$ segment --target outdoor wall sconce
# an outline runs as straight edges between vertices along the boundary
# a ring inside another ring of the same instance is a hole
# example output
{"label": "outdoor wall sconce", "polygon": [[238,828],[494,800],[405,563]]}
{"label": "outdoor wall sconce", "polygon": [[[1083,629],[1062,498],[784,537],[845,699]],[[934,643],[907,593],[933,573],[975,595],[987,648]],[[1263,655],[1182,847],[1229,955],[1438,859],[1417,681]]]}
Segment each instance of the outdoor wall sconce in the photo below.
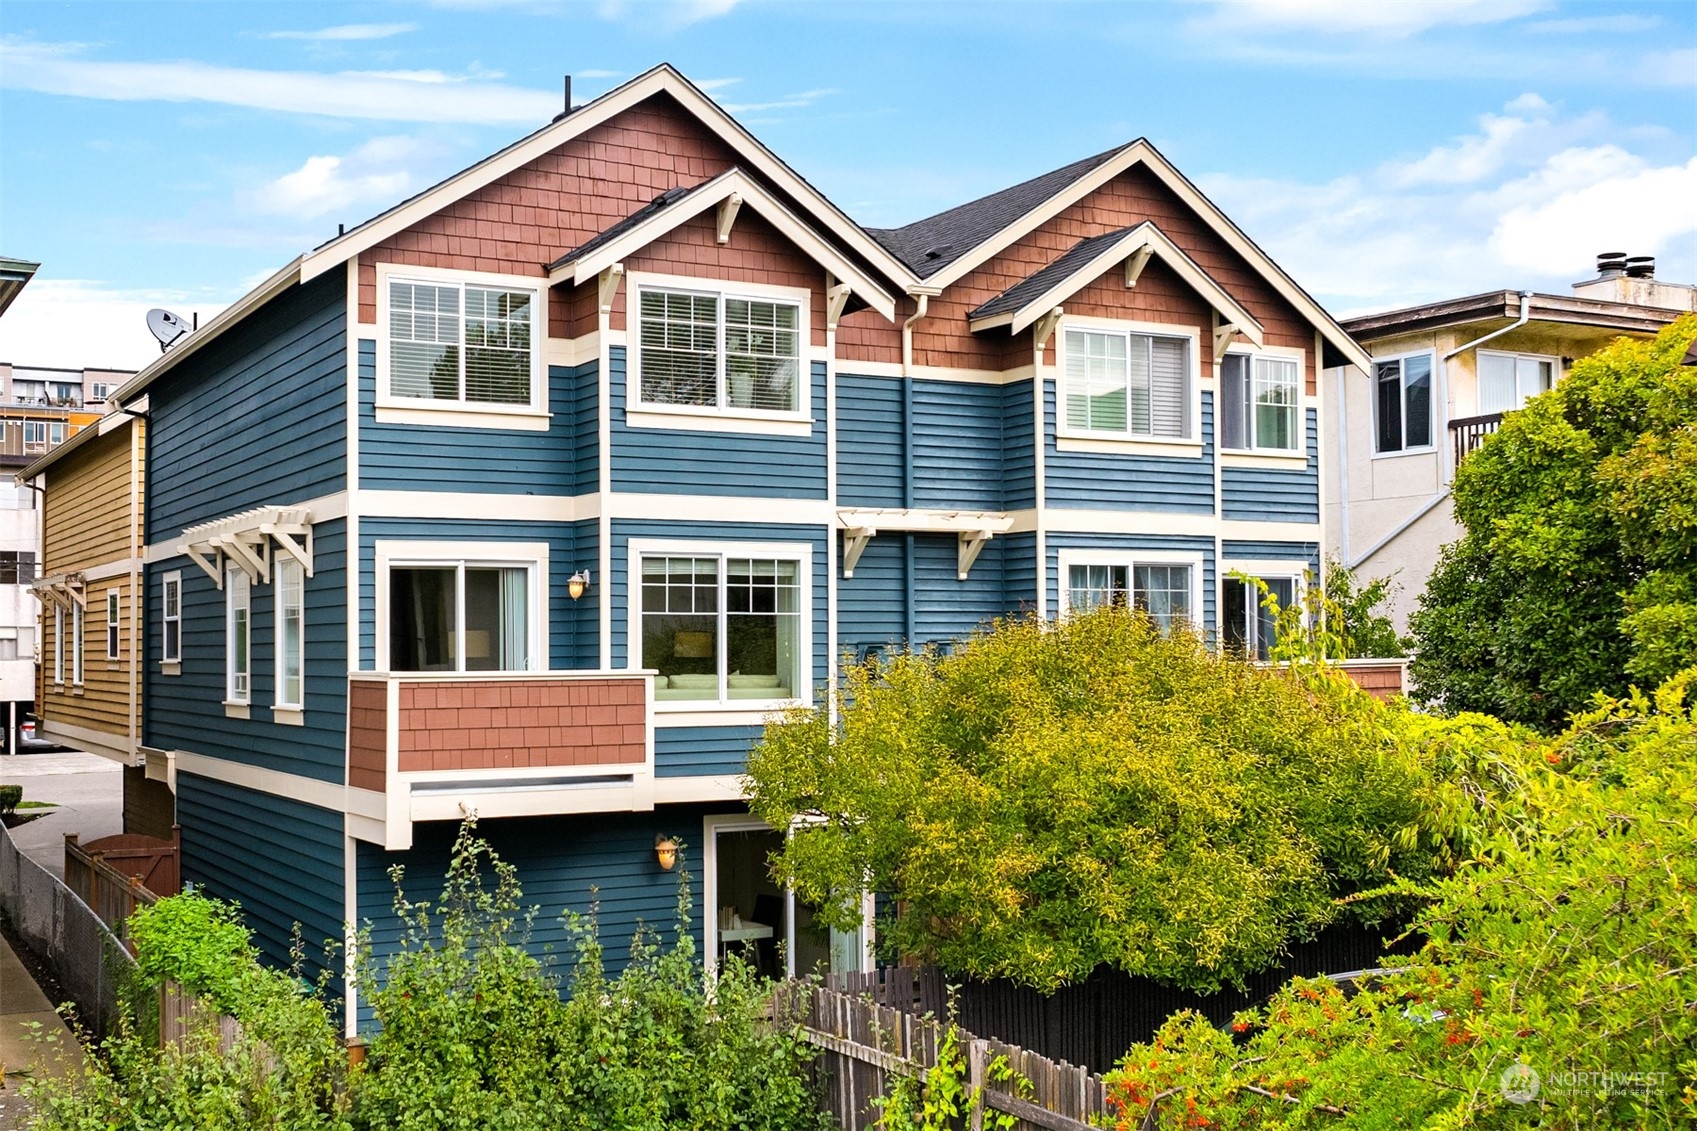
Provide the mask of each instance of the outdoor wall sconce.
{"label": "outdoor wall sconce", "polygon": [[572,575],[568,582],[568,590],[570,597],[574,600],[581,598],[588,588],[591,581],[591,576],[588,570],[580,570]]}
{"label": "outdoor wall sconce", "polygon": [[655,840],[655,849],[658,865],[664,871],[671,871],[676,863],[678,848],[676,841],[662,834],[657,836]]}

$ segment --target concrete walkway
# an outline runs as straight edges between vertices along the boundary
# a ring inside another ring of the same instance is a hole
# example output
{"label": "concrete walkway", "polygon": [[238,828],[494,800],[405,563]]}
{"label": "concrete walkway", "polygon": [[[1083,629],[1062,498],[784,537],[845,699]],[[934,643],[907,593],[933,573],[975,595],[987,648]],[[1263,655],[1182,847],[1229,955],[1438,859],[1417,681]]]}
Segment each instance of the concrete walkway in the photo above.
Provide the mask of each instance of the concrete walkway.
{"label": "concrete walkway", "polygon": [[19,1090],[25,1078],[73,1072],[81,1068],[82,1050],[46,996],[4,938],[0,937],[0,1072],[0,1131],[22,1131],[29,1116]]}
{"label": "concrete walkway", "polygon": [[0,757],[0,784],[22,784],[26,801],[54,802],[58,807],[50,810],[20,810],[20,815],[46,814],[10,830],[17,848],[57,877],[63,878],[63,836],[75,832],[83,842],[123,832],[123,789],[122,766],[107,758],[82,752],[23,754]]}

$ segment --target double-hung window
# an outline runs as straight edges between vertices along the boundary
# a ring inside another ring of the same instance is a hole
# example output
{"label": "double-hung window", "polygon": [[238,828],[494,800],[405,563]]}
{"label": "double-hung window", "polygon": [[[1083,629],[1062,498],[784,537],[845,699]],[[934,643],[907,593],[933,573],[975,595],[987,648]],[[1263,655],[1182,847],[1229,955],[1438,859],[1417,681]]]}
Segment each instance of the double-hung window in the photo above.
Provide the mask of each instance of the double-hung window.
{"label": "double-hung window", "polygon": [[230,564],[225,573],[226,617],[226,702],[237,707],[251,702],[251,584],[248,574],[241,568]]}
{"label": "double-hung window", "polygon": [[1478,410],[1481,415],[1499,413],[1519,409],[1532,397],[1550,389],[1554,382],[1556,358],[1480,350],[1477,354]]}
{"label": "double-hung window", "polygon": [[1145,613],[1161,628],[1167,629],[1196,619],[1194,584],[1198,567],[1193,562],[1139,561],[1129,559],[1121,561],[1068,562],[1066,570],[1066,606],[1068,610],[1082,612],[1105,605],[1131,606]]}
{"label": "double-hung window", "polygon": [[1433,444],[1433,358],[1431,353],[1418,353],[1374,362],[1374,391],[1376,449],[1380,454],[1431,448]]}
{"label": "double-hung window", "polygon": [[389,668],[394,671],[524,671],[539,666],[533,638],[532,609],[532,565],[482,561],[391,563],[388,572],[389,600]]}
{"label": "double-hung window", "polygon": [[1189,339],[1139,333],[1069,328],[1064,333],[1064,373],[1065,431],[1093,436],[1188,440],[1192,438],[1192,394],[1191,349]]}
{"label": "double-hung window", "polygon": [[637,402],[644,407],[682,407],[731,413],[795,413],[802,410],[801,347],[804,331],[802,309],[798,302],[718,293],[637,287]]}
{"label": "double-hung window", "polygon": [[656,702],[686,701],[716,704],[805,699],[808,693],[806,554],[784,549],[747,548],[726,551],[638,552],[636,564],[640,579],[640,666],[656,670]]}
{"label": "double-hung window", "polygon": [[280,558],[276,564],[274,581],[275,611],[275,690],[274,705],[281,708],[300,709],[303,704],[304,637],[304,568],[298,560]]}
{"label": "double-hung window", "polygon": [[117,660],[120,653],[121,595],[117,588],[108,591],[106,606],[106,659]]}
{"label": "double-hung window", "polygon": [[181,610],[181,573],[173,572],[164,575],[162,579],[162,599],[161,618],[162,634],[161,659],[163,663],[179,663],[181,659],[182,625]]}
{"label": "double-hung window", "polygon": [[[1250,658],[1265,660],[1269,658],[1272,646],[1276,643],[1276,621],[1272,610],[1264,605],[1264,594],[1254,580],[1244,577],[1229,577],[1222,584],[1221,637],[1226,647]],[[1290,608],[1297,599],[1297,579],[1292,576],[1262,576],[1257,579],[1267,587],[1267,593],[1277,600],[1278,609]]]}
{"label": "double-hung window", "polygon": [[394,277],[387,278],[387,395],[393,399],[479,408],[537,406],[540,384],[535,325],[541,304],[536,290],[482,282]]}
{"label": "double-hung window", "polygon": [[82,604],[72,604],[73,639],[71,652],[72,662],[72,681],[74,686],[82,686],[84,682],[84,633],[85,609]]}
{"label": "double-hung window", "polygon": [[1222,445],[1225,449],[1251,451],[1299,452],[1303,436],[1299,413],[1299,362],[1294,358],[1262,354],[1227,353],[1221,360],[1221,417]]}
{"label": "double-hung window", "polygon": [[65,655],[65,640],[63,616],[63,607],[55,603],[54,610],[54,683],[60,686],[64,685]]}

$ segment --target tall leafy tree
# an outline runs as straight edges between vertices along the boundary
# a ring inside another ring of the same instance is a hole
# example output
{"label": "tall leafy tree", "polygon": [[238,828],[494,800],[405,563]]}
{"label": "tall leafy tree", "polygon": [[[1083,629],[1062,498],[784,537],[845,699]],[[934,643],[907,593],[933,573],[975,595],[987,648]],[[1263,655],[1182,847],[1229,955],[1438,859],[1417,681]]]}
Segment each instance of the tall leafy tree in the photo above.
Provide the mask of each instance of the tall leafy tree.
{"label": "tall leafy tree", "polygon": [[1411,667],[1418,699],[1451,710],[1476,710],[1554,730],[1598,693],[1624,694],[1631,683],[1653,686],[1697,657],[1697,369],[1679,364],[1697,331],[1697,316],[1676,321],[1650,343],[1621,339],[1579,362],[1557,387],[1506,418],[1498,433],[1460,465],[1454,485],[1455,512],[1466,533],[1442,553],[1411,622],[1416,655]]}

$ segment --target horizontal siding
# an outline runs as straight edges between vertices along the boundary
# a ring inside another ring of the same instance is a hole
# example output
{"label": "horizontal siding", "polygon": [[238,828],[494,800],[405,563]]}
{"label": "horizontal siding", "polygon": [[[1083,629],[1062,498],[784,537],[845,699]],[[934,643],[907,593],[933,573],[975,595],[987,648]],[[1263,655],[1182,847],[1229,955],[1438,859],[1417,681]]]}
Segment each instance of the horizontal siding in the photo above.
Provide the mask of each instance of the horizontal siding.
{"label": "horizontal siding", "polygon": [[898,508],[903,505],[905,456],[902,420],[902,380],[841,373],[837,374],[837,502],[843,506]]}
{"label": "horizontal siding", "polygon": [[923,508],[997,510],[1003,509],[1003,389],[998,385],[917,379],[913,384],[912,506]]}
{"label": "horizontal siding", "polygon": [[821,362],[810,366],[812,427],[807,437],[652,428],[631,428],[626,425],[625,349],[614,346],[610,351],[612,490],[641,493],[820,499],[826,498],[826,366]]}
{"label": "horizontal siding", "polygon": [[947,642],[967,637],[1007,611],[1004,587],[1002,548],[996,538],[983,547],[966,580],[958,580],[958,540],[956,536],[930,534],[913,536],[915,592],[914,643]]}
{"label": "horizontal siding", "polygon": [[346,292],[344,276],[335,272],[289,290],[173,369],[150,388],[152,431],[148,442],[154,474],[149,480],[148,542],[156,542],[185,528],[259,506],[308,499],[339,491],[346,487]]}
{"label": "horizontal siding", "polygon": [[160,607],[160,573],[176,569],[182,574],[182,674],[169,677],[159,672],[161,634],[150,631],[146,649],[145,742],[155,748],[183,750],[340,784],[344,774],[347,679],[345,521],[335,520],[314,524],[314,575],[305,579],[305,705],[303,726],[273,724],[270,709],[275,693],[275,585],[255,584],[251,590],[252,707],[249,720],[227,718],[222,703],[225,691],[225,596],[201,570],[181,556],[149,564],[148,573],[149,608]]}
{"label": "horizontal siding", "polygon": [[1290,560],[1311,563],[1316,562],[1318,557],[1318,544],[1314,542],[1284,542],[1265,540],[1225,540],[1222,544],[1222,551],[1225,557],[1232,559],[1255,559]]}
{"label": "horizontal siding", "polygon": [[740,775],[744,772],[749,751],[761,736],[762,728],[755,726],[731,727],[663,727],[655,729],[655,773],[657,777],[717,776]]}
{"label": "horizontal siding", "polygon": [[907,637],[906,608],[909,591],[906,556],[907,534],[892,533],[878,536],[867,543],[858,561],[852,578],[839,578],[837,605],[839,646],[852,657],[863,646],[901,645]]}
{"label": "horizontal siding", "polygon": [[1027,380],[1010,383],[1002,387],[1004,488],[1005,508],[1011,510],[1035,507],[1035,415],[1033,401],[1033,381]]}
{"label": "horizontal siding", "polygon": [[576,540],[581,531],[594,529],[595,523],[526,522],[502,520],[434,520],[365,518],[360,522],[361,670],[374,670],[376,662],[375,619],[375,569],[377,540],[495,542],[545,542],[548,546],[549,670],[573,670],[598,667],[598,613],[593,593],[573,602],[568,589],[570,576],[578,569],[587,568],[594,574],[594,545],[580,549]]}
{"label": "horizontal siding", "polygon": [[576,397],[570,402],[573,458],[572,469],[573,494],[593,493],[600,490],[601,453],[600,448],[600,391],[599,360],[578,367],[573,380]]}
{"label": "horizontal siding", "polygon": [[[363,338],[359,343],[360,429],[360,485],[366,489],[482,492],[512,494],[571,495],[578,491],[581,472],[577,445],[582,437],[578,417],[579,401],[586,399],[593,407],[597,364],[574,367],[549,366],[547,374],[550,415],[548,431],[378,423],[375,416],[376,370],[376,341]],[[593,477],[594,452],[588,456]]]}
{"label": "horizontal siding", "polygon": [[1010,615],[1035,611],[1038,594],[1038,564],[1035,533],[1023,532],[999,536],[997,541],[1001,543],[1005,601]]}
{"label": "horizontal siding", "polygon": [[1136,445],[1128,445],[1125,455],[1096,452],[1059,451],[1056,445],[1054,384],[1045,382],[1046,449],[1045,466],[1046,503],[1050,507],[1214,514],[1214,457],[1212,393],[1202,393],[1202,455],[1192,458],[1136,455]]}
{"label": "horizontal siding", "polygon": [[[73,684],[74,668],[71,652],[74,646],[73,613],[68,610],[62,615],[65,651],[64,685],[52,682],[57,649],[52,605],[44,606],[41,671],[45,674],[41,716],[47,722],[94,729],[128,740],[131,718],[130,657],[135,626],[135,593],[127,576],[87,583],[83,646],[84,682],[80,689]],[[107,659],[108,594],[115,590],[120,594],[119,625],[119,658]]]}
{"label": "horizontal siding", "polygon": [[1319,463],[1317,413],[1315,409],[1307,409],[1307,466],[1301,470],[1285,470],[1227,467],[1222,470],[1222,510],[1225,518],[1236,520],[1315,523],[1319,522]]}
{"label": "horizontal siding", "polygon": [[177,819],[182,828],[181,876],[212,897],[239,903],[265,963],[287,970],[294,924],[299,924],[309,979],[325,967],[325,940],[343,941],[345,916],[345,843],[341,813],[188,773],[177,774]]}
{"label": "horizontal siding", "polygon": [[95,439],[59,462],[46,476],[42,518],[43,546],[42,575],[51,575],[89,568],[131,556],[131,439],[128,427]]}
{"label": "horizontal siding", "polygon": [[1217,564],[1214,538],[1202,536],[1177,536],[1094,534],[1070,532],[1050,532],[1047,538],[1047,569],[1048,607],[1052,615],[1059,607],[1059,550],[1065,549],[1120,550],[1135,558],[1136,550],[1171,551],[1200,554],[1203,563],[1202,592],[1203,630],[1213,632],[1216,627]]}
{"label": "horizontal siding", "polygon": [[[694,898],[689,931],[700,954],[701,930],[699,847],[703,810],[680,806],[642,814],[489,820],[480,823],[478,831],[502,860],[515,866],[525,905],[539,908],[525,945],[562,978],[568,975],[575,959],[573,940],[562,921],[562,912],[595,913],[607,970],[615,975],[626,966],[639,924],[663,933],[665,943],[673,942],[680,878],[687,875]],[[410,901],[436,901],[440,895],[457,827],[450,823],[416,824],[413,849],[390,853],[375,845],[358,842],[356,861],[358,918],[370,931],[370,950],[381,973],[385,958],[396,951],[401,932],[394,910],[395,886],[387,873],[394,864],[404,868],[402,887]],[[655,866],[654,839],[661,832],[683,840],[682,868],[668,874]],[[370,1028],[369,1004],[361,1002],[361,1027]]]}

